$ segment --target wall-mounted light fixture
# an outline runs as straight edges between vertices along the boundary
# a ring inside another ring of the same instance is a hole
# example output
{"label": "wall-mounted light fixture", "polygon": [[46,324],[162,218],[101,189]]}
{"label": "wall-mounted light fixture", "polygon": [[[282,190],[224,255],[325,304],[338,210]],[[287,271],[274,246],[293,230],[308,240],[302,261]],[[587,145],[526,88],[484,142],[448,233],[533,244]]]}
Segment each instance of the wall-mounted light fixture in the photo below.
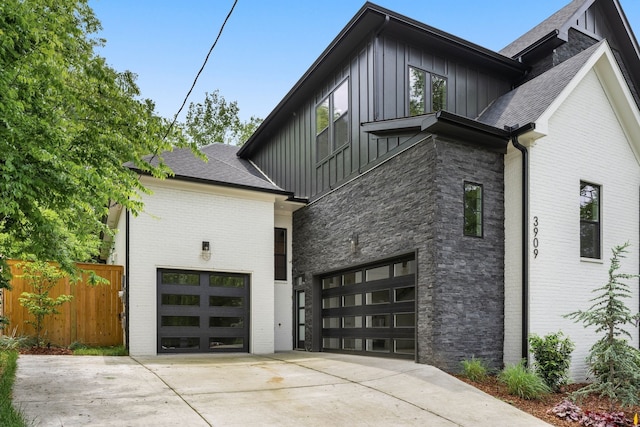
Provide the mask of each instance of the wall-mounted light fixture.
{"label": "wall-mounted light fixture", "polygon": [[211,254],[210,243],[209,241],[202,241],[202,245],[201,258],[206,261],[207,261],[211,258]]}
{"label": "wall-mounted light fixture", "polygon": [[349,238],[350,248],[350,252],[353,254],[357,252],[358,248],[358,234],[354,232],[351,235]]}

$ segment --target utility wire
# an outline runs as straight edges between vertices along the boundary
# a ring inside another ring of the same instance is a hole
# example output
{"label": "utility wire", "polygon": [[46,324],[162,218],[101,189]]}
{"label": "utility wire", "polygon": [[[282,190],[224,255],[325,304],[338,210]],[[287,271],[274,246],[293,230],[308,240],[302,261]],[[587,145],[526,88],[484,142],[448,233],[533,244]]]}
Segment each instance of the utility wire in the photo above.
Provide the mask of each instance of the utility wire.
{"label": "utility wire", "polygon": [[211,54],[221,36],[226,24],[230,17],[238,1],[239,0],[235,0],[221,27],[215,40],[208,52],[203,63],[196,76],[178,111],[174,116],[173,120],[163,137],[162,140],[166,139],[166,138],[177,121],[179,115],[185,106],[187,102],[189,97],[193,90],[200,75],[204,69]]}

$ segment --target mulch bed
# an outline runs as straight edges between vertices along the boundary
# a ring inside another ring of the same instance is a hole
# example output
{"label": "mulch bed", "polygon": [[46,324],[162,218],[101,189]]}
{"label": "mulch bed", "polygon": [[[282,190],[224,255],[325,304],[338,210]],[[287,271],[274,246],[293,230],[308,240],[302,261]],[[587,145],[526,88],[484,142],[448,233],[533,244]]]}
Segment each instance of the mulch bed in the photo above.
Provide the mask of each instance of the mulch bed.
{"label": "mulch bed", "polygon": [[73,355],[73,351],[69,349],[65,348],[51,347],[34,347],[36,346],[28,348],[23,348],[19,350],[19,354],[40,355]]}
{"label": "mulch bed", "polygon": [[[459,379],[475,387],[540,419],[552,425],[562,427],[581,427],[578,422],[567,421],[559,418],[553,414],[546,413],[563,400],[568,398],[570,393],[583,387],[587,384],[571,384],[565,387],[565,391],[558,393],[552,393],[539,400],[527,400],[508,394],[505,386],[498,381],[496,377],[492,376],[482,383],[475,383],[463,377],[458,376]],[[609,412],[609,400],[598,396],[589,396],[577,403],[584,413],[587,410],[594,412]],[[640,414],[640,407],[623,408],[628,419],[633,420],[634,414],[636,413]],[[623,411],[623,409],[618,406],[614,408],[614,412]]]}

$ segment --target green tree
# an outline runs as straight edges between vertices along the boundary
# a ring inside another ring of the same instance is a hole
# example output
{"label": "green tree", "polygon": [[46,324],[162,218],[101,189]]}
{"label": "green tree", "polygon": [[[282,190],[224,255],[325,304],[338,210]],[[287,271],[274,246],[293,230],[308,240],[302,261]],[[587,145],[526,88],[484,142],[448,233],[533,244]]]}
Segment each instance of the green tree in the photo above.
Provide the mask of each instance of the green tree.
{"label": "green tree", "polygon": [[632,314],[623,300],[632,297],[629,285],[622,281],[639,277],[638,275],[619,273],[621,259],[627,251],[629,242],[613,248],[608,283],[592,292],[599,292],[599,295],[592,299],[593,304],[587,311],[576,311],[565,316],[580,322],[586,327],[594,326],[596,332],[604,335],[591,347],[587,360],[590,369],[594,376],[594,382],[575,393],[578,397],[593,393],[597,393],[609,399],[613,409],[613,403],[618,402],[628,406],[640,405],[640,351],[628,344],[626,338],[632,338],[625,326],[635,326],[640,318],[640,313]]}
{"label": "green tree", "polygon": [[[142,209],[139,193],[145,191],[136,174],[122,164],[131,161],[138,169],[163,178],[171,172],[158,154],[173,147],[190,147],[197,153],[196,146],[182,137],[179,130],[172,130],[167,121],[155,114],[153,101],[140,99],[134,73],[114,71],[94,50],[105,42],[93,35],[102,27],[85,0],[5,0],[0,3],[0,201],[0,286],[8,286],[9,270],[5,259],[16,258],[57,261],[64,271],[74,272],[74,262],[86,260],[96,255],[101,243],[100,234],[109,232],[103,221],[110,203],[119,203],[136,214]],[[148,154],[155,154],[151,161],[143,158]]]}
{"label": "green tree", "polygon": [[32,292],[22,292],[21,297],[18,299],[21,305],[26,308],[34,319],[26,321],[34,327],[37,348],[41,345],[44,321],[47,317],[55,314],[59,314],[58,307],[72,299],[72,295],[60,295],[54,298],[50,296],[50,292],[60,279],[61,280],[67,275],[55,266],[41,261],[25,263],[18,264],[24,271],[22,276],[32,288]]}
{"label": "green tree", "polygon": [[252,116],[248,121],[242,122],[239,117],[239,108],[236,101],[229,102],[216,90],[212,93],[205,93],[205,100],[200,103],[190,103],[184,124],[185,134],[200,147],[214,143],[224,143],[234,145],[241,145],[245,143],[261,123],[263,120]]}

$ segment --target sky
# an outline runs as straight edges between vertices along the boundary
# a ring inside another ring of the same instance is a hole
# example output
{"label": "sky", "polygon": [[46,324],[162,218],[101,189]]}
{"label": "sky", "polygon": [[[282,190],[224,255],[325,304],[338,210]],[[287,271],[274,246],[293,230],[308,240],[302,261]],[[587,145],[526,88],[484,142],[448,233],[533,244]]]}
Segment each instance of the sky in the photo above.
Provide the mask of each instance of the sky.
{"label": "sky", "polygon": [[[228,101],[237,101],[241,120],[247,120],[252,116],[265,118],[364,4],[364,0],[238,0],[220,38],[187,102],[202,102],[206,92],[218,91]],[[98,54],[106,58],[108,64],[119,71],[129,70],[137,74],[142,97],[154,100],[158,114],[171,119],[176,114],[234,2],[230,0],[88,0],[103,28],[97,36],[106,39],[106,45],[98,50]],[[494,51],[498,51],[567,4],[570,0],[492,0],[488,1],[468,0],[374,0],[376,4]],[[640,0],[619,0],[635,35],[640,35]],[[184,119],[187,106],[178,118]]]}

